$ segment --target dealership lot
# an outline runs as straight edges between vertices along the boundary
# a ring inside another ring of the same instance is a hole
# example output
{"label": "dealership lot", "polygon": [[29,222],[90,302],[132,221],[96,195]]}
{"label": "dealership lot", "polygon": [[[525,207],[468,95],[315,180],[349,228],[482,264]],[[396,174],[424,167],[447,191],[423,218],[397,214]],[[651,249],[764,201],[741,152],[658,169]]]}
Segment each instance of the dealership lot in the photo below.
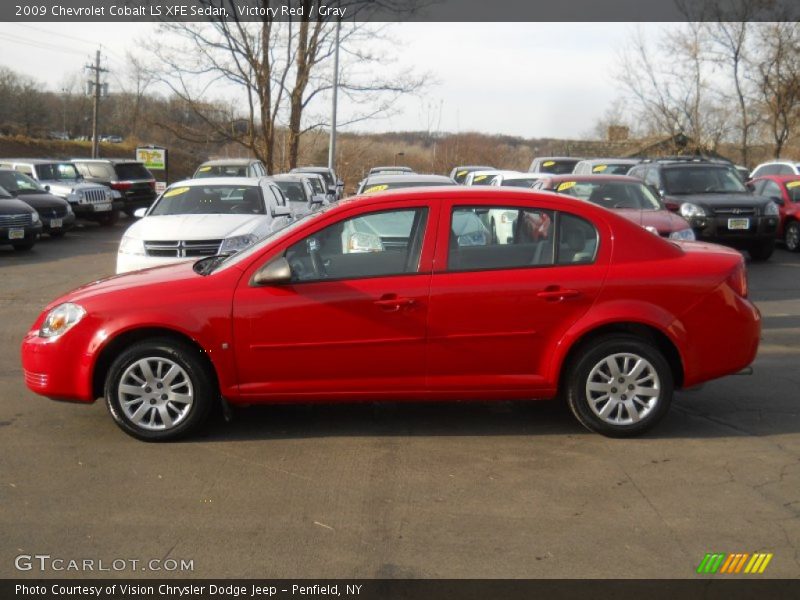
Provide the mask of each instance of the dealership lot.
{"label": "dealership lot", "polygon": [[[27,392],[19,364],[18,343],[45,303],[77,285],[113,273],[119,239],[129,220],[111,228],[81,227],[60,240],[43,239],[29,254],[0,248],[0,525],[5,541],[0,554],[0,576],[60,576],[65,572],[16,571],[13,560],[20,554],[46,554],[66,560],[127,561],[125,570],[93,574],[107,575],[228,577],[691,577],[706,552],[774,552],[765,576],[800,576],[800,392],[800,255],[780,250],[766,263],[749,265],[751,295],[764,315],[763,343],[752,376],[730,376],[695,391],[678,393],[671,413],[652,434],[633,440],[612,440],[583,431],[564,407],[554,403],[531,403],[258,407],[236,411],[233,423],[214,422],[206,434],[182,443],[149,446],[121,434],[102,405],[80,406],[51,402]],[[193,560],[192,572],[131,572],[129,560]]]}

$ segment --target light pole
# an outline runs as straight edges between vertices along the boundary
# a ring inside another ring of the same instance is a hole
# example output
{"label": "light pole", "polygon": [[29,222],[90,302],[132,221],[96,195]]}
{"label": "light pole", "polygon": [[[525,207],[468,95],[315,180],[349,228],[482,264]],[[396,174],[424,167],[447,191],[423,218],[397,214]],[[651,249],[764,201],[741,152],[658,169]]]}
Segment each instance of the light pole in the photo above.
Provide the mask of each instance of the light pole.
{"label": "light pole", "polygon": [[341,19],[337,19],[336,26],[333,75],[332,102],[332,110],[329,147],[328,166],[329,169],[334,169],[335,165],[336,138],[337,116],[338,75],[339,73],[339,54]]}

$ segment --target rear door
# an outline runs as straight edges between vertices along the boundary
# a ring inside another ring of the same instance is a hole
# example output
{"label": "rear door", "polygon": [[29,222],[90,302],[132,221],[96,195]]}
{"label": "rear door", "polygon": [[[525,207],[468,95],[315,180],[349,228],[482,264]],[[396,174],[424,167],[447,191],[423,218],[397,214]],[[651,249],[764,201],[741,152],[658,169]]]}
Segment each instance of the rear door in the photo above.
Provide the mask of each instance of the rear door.
{"label": "rear door", "polygon": [[[510,204],[506,206],[479,202],[464,205],[448,204],[440,217],[440,239],[450,239],[448,244],[439,244],[431,286],[429,326],[429,387],[434,391],[502,390],[524,396],[536,390],[550,388],[552,383],[545,380],[549,356],[567,329],[590,308],[600,291],[607,271],[610,249],[607,239],[601,239],[596,225],[575,215],[551,210]],[[514,220],[513,237],[501,244],[480,228],[482,214],[507,213],[505,218]]]}

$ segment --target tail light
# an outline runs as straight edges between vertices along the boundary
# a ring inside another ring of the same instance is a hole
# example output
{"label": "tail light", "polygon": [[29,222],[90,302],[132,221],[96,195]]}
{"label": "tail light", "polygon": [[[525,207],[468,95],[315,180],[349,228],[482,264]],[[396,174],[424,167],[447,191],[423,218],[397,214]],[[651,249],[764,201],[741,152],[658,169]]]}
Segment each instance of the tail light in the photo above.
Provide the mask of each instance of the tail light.
{"label": "tail light", "polygon": [[748,287],[747,276],[744,262],[741,260],[734,270],[729,276],[726,281],[729,286],[739,295],[742,297],[748,297]]}
{"label": "tail light", "polygon": [[149,180],[148,183],[152,190],[155,191],[156,187],[156,181],[154,180]]}
{"label": "tail light", "polygon": [[110,185],[111,188],[118,191],[125,191],[131,188],[132,184],[129,182],[111,182]]}

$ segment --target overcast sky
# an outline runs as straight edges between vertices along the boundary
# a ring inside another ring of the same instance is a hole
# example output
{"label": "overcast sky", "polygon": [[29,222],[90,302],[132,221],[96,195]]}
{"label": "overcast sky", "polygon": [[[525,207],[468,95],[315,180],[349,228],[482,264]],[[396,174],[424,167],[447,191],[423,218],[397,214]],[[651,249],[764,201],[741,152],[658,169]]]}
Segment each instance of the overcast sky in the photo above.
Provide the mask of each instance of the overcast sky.
{"label": "overcast sky", "polygon": [[[618,94],[612,72],[622,44],[637,25],[629,23],[409,23],[392,25],[391,36],[399,41],[396,66],[408,65],[431,74],[434,82],[420,97],[408,96],[400,102],[398,115],[383,119],[360,123],[350,129],[377,131],[425,130],[429,127],[443,131],[475,131],[531,137],[577,138],[590,131]],[[113,72],[122,73],[126,51],[136,49],[136,40],[151,38],[157,25],[151,23],[31,24],[0,23],[0,64],[36,78],[56,92],[67,76],[80,73],[83,65],[92,59],[99,43],[112,73],[108,80],[113,91],[116,83]],[[668,25],[640,25],[651,36]]]}

